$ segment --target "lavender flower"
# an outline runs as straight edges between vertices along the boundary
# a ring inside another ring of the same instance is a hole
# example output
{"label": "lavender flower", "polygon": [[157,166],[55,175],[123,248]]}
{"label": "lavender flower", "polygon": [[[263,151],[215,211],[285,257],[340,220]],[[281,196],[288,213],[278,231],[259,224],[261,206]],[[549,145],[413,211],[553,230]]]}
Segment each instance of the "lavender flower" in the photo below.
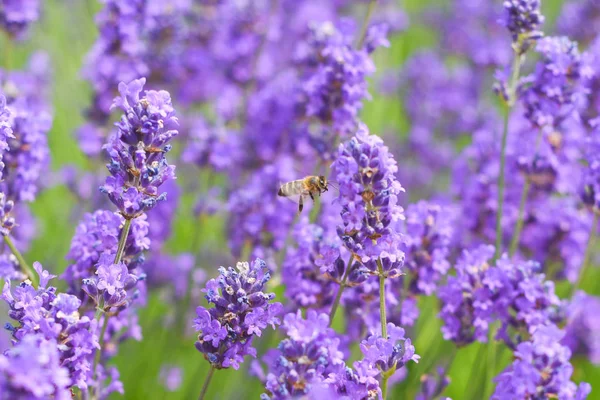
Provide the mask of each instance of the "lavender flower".
{"label": "lavender flower", "polygon": [[14,37],[18,39],[22,38],[30,25],[38,20],[40,15],[40,4],[39,0],[3,0],[0,9],[0,27]]}
{"label": "lavender flower", "polygon": [[521,41],[525,41],[534,40],[540,38],[543,34],[539,29],[544,21],[544,16],[541,15],[540,8],[540,0],[505,0],[503,4],[505,11],[504,24],[510,32],[514,43]]}
{"label": "lavender flower", "polygon": [[515,354],[516,360],[494,380],[497,382],[496,390],[492,397],[493,399],[536,398],[547,398],[554,397],[562,399],[585,399],[592,389],[588,383],[582,383],[578,386],[570,380],[573,368],[569,361],[571,354],[570,350],[559,342],[565,334],[554,325],[538,327],[533,334],[531,341],[526,341],[518,345]]}
{"label": "lavender flower", "polygon": [[71,384],[68,370],[63,366],[60,356],[59,346],[55,339],[47,339],[40,335],[28,335],[18,344],[0,356],[0,391],[3,397],[13,399],[45,399],[68,400],[72,398],[69,388]]}
{"label": "lavender flower", "polygon": [[[73,294],[78,294],[81,287],[81,280],[92,277],[96,271],[96,265],[100,260],[101,256],[108,254],[114,257],[125,219],[119,214],[104,210],[98,210],[91,214],[85,214],[82,221],[77,227],[71,242],[71,246],[67,258],[74,261],[67,268],[62,277],[67,281]],[[145,216],[140,216],[132,221],[131,229],[128,235],[122,261],[132,269],[141,262],[141,253],[150,247],[148,236],[149,225]]]}
{"label": "lavender flower", "polygon": [[567,323],[565,327],[565,334],[561,343],[569,348],[576,355],[583,355],[591,362],[596,365],[600,365],[600,337],[596,334],[600,328],[600,318],[595,311],[600,304],[600,299],[596,296],[588,295],[580,291],[575,294],[566,311],[567,317]]}
{"label": "lavender flower", "polygon": [[[304,79],[303,92],[306,99],[304,103],[306,116],[314,118],[326,126],[330,126],[337,134],[346,135],[356,129],[358,111],[362,108],[362,100],[370,98],[367,89],[366,77],[374,72],[374,65],[368,55],[376,46],[388,43],[380,32],[370,31],[371,35],[368,40],[366,49],[354,50],[353,45],[354,35],[343,26],[339,28],[330,22],[322,24],[311,26],[310,35],[303,48],[299,50],[302,62],[308,69]],[[373,37],[377,33],[377,38]]]}
{"label": "lavender flower", "polygon": [[393,263],[405,257],[400,249],[400,234],[393,229],[392,223],[403,218],[403,209],[398,204],[398,194],[404,190],[394,176],[397,170],[396,162],[381,139],[374,135],[370,135],[365,125],[361,124],[355,136],[343,145],[340,145],[338,157],[332,166],[333,174],[340,188],[339,201],[342,207],[342,217],[343,225],[338,227],[338,233],[347,248],[365,261],[376,259],[385,252]]}
{"label": "lavender flower", "polygon": [[4,169],[5,165],[3,161],[3,155],[9,148],[8,143],[9,139],[13,139],[14,137],[12,129],[9,121],[10,115],[10,110],[7,108],[6,97],[0,94],[0,179],[2,176],[2,170]]}
{"label": "lavender flower", "polygon": [[575,112],[577,106],[581,104],[586,92],[583,82],[593,76],[593,69],[579,53],[576,43],[565,37],[546,37],[538,41],[536,48],[542,59],[537,65],[534,73],[525,79],[522,87],[518,89],[518,95],[522,100],[525,107],[525,115],[534,126],[543,128],[547,126],[556,127],[558,123],[565,119]]}
{"label": "lavender flower", "polygon": [[352,399],[377,399],[380,393],[379,385],[376,376],[379,372],[364,360],[354,363],[354,368],[345,365],[340,347],[340,340],[329,326],[329,317],[325,314],[320,314],[313,310],[308,310],[306,319],[302,318],[300,311],[288,314],[284,317],[283,327],[288,336],[279,345],[277,350],[270,351],[264,358],[269,372],[265,381],[266,392],[260,399],[286,399],[306,396],[310,398],[322,398],[327,395],[337,398]]}
{"label": "lavender flower", "polygon": [[228,229],[230,245],[235,256],[241,256],[243,248],[254,250],[253,255],[268,260],[273,252],[283,248],[286,236],[297,208],[287,199],[277,197],[277,191],[279,183],[294,180],[295,176],[289,172],[293,170],[290,158],[284,157],[255,171],[249,178],[247,182],[239,187],[230,195],[227,207],[229,212]]}
{"label": "lavender flower", "polygon": [[181,386],[182,382],[182,371],[180,367],[171,365],[166,365],[161,368],[160,374],[160,378],[163,385],[169,392],[173,392],[177,390]]}
{"label": "lavender flower", "polygon": [[343,353],[339,350],[340,340],[329,326],[329,320],[326,314],[320,314],[313,310],[308,310],[306,319],[302,318],[301,312],[287,314],[284,318],[283,328],[288,337],[279,344],[278,349],[272,351],[265,357],[269,373],[266,379],[266,388],[269,395],[263,394],[262,399],[285,399],[301,396],[310,393],[312,387],[323,384],[330,373],[344,368]]}
{"label": "lavender flower", "polygon": [[28,70],[8,73],[0,70],[0,89],[6,100],[6,108],[10,111],[8,122],[12,130],[12,135],[8,141],[8,151],[3,153],[3,162],[5,166],[3,173],[4,181],[1,186],[1,190],[7,197],[16,202],[30,202],[34,200],[37,193],[41,174],[47,168],[49,161],[49,153],[47,139],[47,134],[52,124],[52,117],[45,99],[45,92],[47,85],[49,65],[49,61],[46,55],[40,53],[33,56],[30,60]]}
{"label": "lavender flower", "polygon": [[432,400],[437,399],[446,400],[450,400],[450,398],[439,397],[450,383],[450,378],[447,374],[447,369],[443,367],[437,367],[435,375],[429,374],[422,375],[420,379],[421,383],[421,392],[414,398],[417,400]]}
{"label": "lavender flower", "polygon": [[111,161],[107,166],[111,174],[101,189],[118,208],[125,218],[132,219],[153,208],[157,203],[166,199],[166,192],[160,193],[159,188],[165,181],[175,178],[175,166],[168,164],[165,155],[171,148],[168,142],[179,133],[175,129],[169,129],[177,124],[169,93],[165,91],[147,91],[140,97],[145,81],[145,77],[127,84],[119,83],[120,97],[115,98],[113,106],[121,109],[125,114],[117,125],[119,133],[111,139],[107,148]]}
{"label": "lavender flower", "polygon": [[554,285],[552,281],[545,281],[545,276],[540,273],[540,265],[535,262],[512,263],[506,256],[498,260],[496,266],[491,266],[487,263],[492,257],[494,251],[493,246],[480,246],[471,251],[464,251],[456,265],[457,275],[449,277],[446,285],[440,288],[439,295],[442,305],[440,316],[444,322],[442,329],[445,338],[454,341],[460,346],[468,344],[475,340],[485,343],[489,324],[497,320],[501,320],[501,327],[497,334],[497,338],[505,341],[509,347],[514,348],[522,339],[527,337],[539,326],[560,322],[563,304],[554,292]]}
{"label": "lavender flower", "polygon": [[65,368],[68,372],[73,384],[83,390],[87,389],[91,369],[92,355],[99,346],[96,332],[97,326],[96,321],[84,316],[80,316],[79,311],[81,300],[74,296],[57,292],[55,287],[47,287],[49,280],[55,277],[44,270],[39,263],[35,263],[34,268],[39,276],[39,286],[37,290],[27,281],[11,290],[10,280],[6,282],[1,297],[10,307],[9,316],[18,322],[18,327],[8,323],[5,327],[12,332],[15,343],[19,343],[37,335],[43,336],[48,340],[57,341],[60,359],[60,365]]}
{"label": "lavender flower", "polygon": [[405,231],[405,246],[406,260],[405,265],[411,274],[411,291],[417,294],[432,294],[441,278],[448,273],[450,266],[448,259],[454,232],[453,225],[455,217],[453,208],[421,201],[408,207],[406,214]]}
{"label": "lavender flower", "polygon": [[585,205],[595,211],[600,208],[600,157],[598,152],[600,148],[600,125],[591,133],[586,142],[585,160],[587,161],[587,168],[585,168],[580,191],[581,199],[584,204]]}
{"label": "lavender flower", "polygon": [[600,4],[594,0],[575,0],[563,4],[558,18],[557,25],[559,31],[561,35],[565,35],[578,42],[584,45],[591,43],[596,38],[598,33],[596,28],[600,20]]}
{"label": "lavender flower", "polygon": [[256,349],[252,347],[252,340],[254,336],[261,336],[263,330],[269,325],[274,327],[280,323],[278,316],[284,307],[279,303],[269,303],[276,295],[262,292],[271,275],[266,270],[265,262],[257,258],[252,264],[241,262],[237,264],[235,268],[219,268],[220,275],[218,279],[212,279],[208,281],[205,291],[208,302],[214,304],[215,308],[207,309],[201,306],[196,309],[197,317],[194,321],[194,327],[199,333],[196,347],[214,367],[218,369],[231,367],[238,370],[245,355],[256,356]]}
{"label": "lavender flower", "polygon": [[130,273],[124,262],[114,263],[114,255],[105,253],[101,255],[97,265],[96,276],[92,278],[87,278],[83,280],[83,289],[96,305],[102,305],[104,312],[111,312],[120,311],[128,307],[134,297],[133,290],[139,281],[145,278],[144,274],[137,276]]}
{"label": "lavender flower", "polygon": [[360,345],[365,360],[380,370],[383,375],[391,376],[410,361],[419,362],[420,356],[415,354],[415,349],[411,342],[410,338],[405,338],[405,330],[396,326],[392,323],[387,323],[387,329],[388,337],[384,338],[379,334],[369,336],[366,340],[363,340]]}
{"label": "lavender flower", "polygon": [[338,271],[338,264],[341,263],[341,268],[345,268],[345,263],[340,255],[341,242],[338,237],[333,224],[323,224],[323,227],[309,223],[307,218],[302,218],[293,228],[292,237],[297,244],[296,248],[288,248],[282,266],[282,282],[286,287],[286,297],[299,307],[308,307],[324,311],[328,310],[335,296],[338,285],[334,284],[335,279],[341,280],[344,270]]}

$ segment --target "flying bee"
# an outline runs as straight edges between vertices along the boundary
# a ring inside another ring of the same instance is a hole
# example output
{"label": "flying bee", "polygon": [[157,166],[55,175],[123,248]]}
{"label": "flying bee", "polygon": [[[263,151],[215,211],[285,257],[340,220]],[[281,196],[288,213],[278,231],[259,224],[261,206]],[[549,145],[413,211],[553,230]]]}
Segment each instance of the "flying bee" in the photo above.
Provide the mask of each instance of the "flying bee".
{"label": "flying bee", "polygon": [[281,185],[278,191],[278,196],[285,197],[299,196],[299,212],[303,211],[304,197],[309,196],[314,202],[314,195],[316,194],[320,196],[322,193],[328,191],[329,184],[325,176],[313,176],[306,176],[305,178],[288,182]]}

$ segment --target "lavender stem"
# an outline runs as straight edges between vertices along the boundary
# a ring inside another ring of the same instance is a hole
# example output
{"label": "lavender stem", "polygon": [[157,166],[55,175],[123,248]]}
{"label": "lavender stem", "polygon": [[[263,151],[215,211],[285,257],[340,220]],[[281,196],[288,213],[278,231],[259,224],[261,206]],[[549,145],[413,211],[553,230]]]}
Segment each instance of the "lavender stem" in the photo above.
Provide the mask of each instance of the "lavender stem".
{"label": "lavender stem", "polygon": [[586,247],[583,261],[578,278],[574,285],[572,287],[569,297],[572,297],[578,289],[589,266],[594,242],[598,225],[600,212],[594,208],[593,213],[593,219],[588,241]]}
{"label": "lavender stem", "polygon": [[502,221],[504,201],[505,177],[506,151],[510,113],[515,101],[516,93],[516,87],[519,76],[520,67],[522,62],[522,56],[515,54],[512,75],[507,90],[507,96],[504,113],[504,117],[503,130],[501,142],[500,169],[498,179],[498,192],[497,205],[498,209],[496,219],[496,245],[494,261],[500,257],[502,250]]}
{"label": "lavender stem", "polygon": [[34,287],[38,286],[36,275],[31,267],[27,263],[22,255],[16,247],[11,239],[8,235],[4,235],[5,244],[6,243],[10,249],[12,253],[16,258],[22,271],[31,281]]}
{"label": "lavender stem", "polygon": [[132,221],[131,219],[126,219],[123,227],[118,245],[117,252],[115,256],[114,264],[116,264],[120,263],[122,258],[126,242],[130,229]]}
{"label": "lavender stem", "polygon": [[[104,306],[99,305],[96,311],[95,318],[99,323],[102,314],[106,315],[105,316],[99,339],[99,344],[100,348],[96,352],[92,371],[94,380],[97,378],[97,367],[101,358],[102,349],[104,345],[104,337],[108,325],[109,315],[104,312]],[[131,227],[132,219],[127,218],[123,226],[120,236],[116,254],[114,260],[114,264],[120,263],[122,259],[126,242]],[[98,398],[98,393],[96,393],[94,398]],[[101,298],[99,302],[103,302],[103,298]]]}
{"label": "lavender stem", "polygon": [[512,259],[518,247],[520,239],[520,235],[524,224],[524,211],[527,199],[531,184],[529,179],[526,179],[525,182],[521,197],[520,202],[517,221],[515,227],[515,233],[514,231],[509,251],[509,254]]}
{"label": "lavender stem", "polygon": [[361,49],[364,43],[366,36],[368,28],[369,23],[376,4],[376,0],[370,0],[365,17],[357,43],[357,49]]}
{"label": "lavender stem", "polygon": [[351,253],[350,257],[346,265],[346,269],[340,283],[340,287],[337,293],[333,303],[331,309],[329,317],[329,327],[333,324],[334,317],[338,308],[341,298],[343,291],[346,286],[347,279],[349,275],[353,258],[353,254]]}
{"label": "lavender stem", "polygon": [[382,338],[387,339],[387,320],[386,316],[385,287],[385,278],[382,264],[381,259],[378,259],[377,264],[378,268],[379,282],[380,308],[381,329],[382,333]]}
{"label": "lavender stem", "polygon": [[198,400],[203,400],[205,397],[208,387],[210,383],[215,370],[214,366],[211,363],[208,373],[206,377],[201,391]]}

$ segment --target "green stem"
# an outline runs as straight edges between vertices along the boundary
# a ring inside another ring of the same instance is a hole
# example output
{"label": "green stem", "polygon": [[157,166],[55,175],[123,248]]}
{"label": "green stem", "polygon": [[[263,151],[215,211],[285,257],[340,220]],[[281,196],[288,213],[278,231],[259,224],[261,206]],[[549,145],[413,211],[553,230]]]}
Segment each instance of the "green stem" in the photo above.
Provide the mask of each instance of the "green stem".
{"label": "green stem", "polygon": [[[531,186],[531,182],[526,175],[525,182],[521,196],[519,209],[518,216],[510,247],[509,252],[510,257],[512,258],[516,252],[518,248],[520,240],[520,237],[524,223],[524,214],[528,196]],[[535,145],[535,149],[536,155],[541,141],[542,135],[542,130],[540,129],[537,136]]]}
{"label": "green stem", "polygon": [[502,221],[504,201],[505,172],[506,154],[506,148],[508,132],[508,125],[510,114],[510,106],[507,104],[504,111],[504,124],[501,142],[500,169],[498,177],[498,184],[497,182],[498,190],[497,206],[498,208],[496,218],[496,231],[495,254],[494,258],[495,260],[499,258],[502,250]]}
{"label": "green stem", "polygon": [[595,209],[593,211],[593,217],[592,224],[588,240],[584,254],[584,258],[577,281],[575,283],[572,287],[569,298],[573,295],[579,287],[589,266],[596,233],[598,226],[600,211]]}
{"label": "green stem", "polygon": [[353,254],[351,254],[346,265],[346,269],[345,271],[337,293],[333,303],[331,309],[329,317],[329,326],[333,325],[333,321],[340,302],[343,291],[346,286],[347,279],[349,275],[353,258]]}
{"label": "green stem", "polygon": [[501,142],[500,167],[497,184],[498,188],[497,206],[498,208],[496,218],[496,245],[494,261],[500,257],[502,250],[502,220],[504,204],[505,175],[506,153],[506,149],[509,126],[510,114],[516,95],[516,87],[519,76],[520,67],[522,60],[522,56],[515,54],[511,79],[507,88],[507,97],[504,109],[504,115],[503,130]]}
{"label": "green stem", "polygon": [[386,374],[384,374],[382,378],[381,388],[382,392],[382,399],[385,400],[386,400],[387,393],[388,387],[388,382],[389,376]]}
{"label": "green stem", "polygon": [[[99,348],[96,352],[92,371],[94,380],[97,378],[97,367],[100,361],[103,347],[104,347],[104,338],[108,324],[109,316],[108,314],[104,312],[104,302],[102,297],[99,301],[102,305],[98,304],[96,311],[95,318],[99,323],[102,314],[104,314],[104,319],[99,340]],[[131,227],[132,221],[131,219],[126,219],[120,235],[118,246],[114,261],[114,265],[120,263],[122,259],[127,238]],[[99,393],[95,393],[95,398],[98,398]]]}
{"label": "green stem", "polygon": [[22,271],[31,281],[34,287],[37,287],[37,277],[35,271],[27,263],[22,255],[19,251],[14,244],[12,240],[8,235],[4,235],[4,240],[10,249],[12,253],[16,258]]}
{"label": "green stem", "polygon": [[215,370],[214,366],[211,363],[208,373],[206,377],[201,391],[198,400],[203,400],[205,397],[210,382]]}
{"label": "green stem", "polygon": [[99,343],[100,349],[97,350],[95,356],[92,370],[94,373],[94,377],[96,377],[96,370],[101,358],[101,350],[104,344],[104,339],[108,324],[108,315],[106,315],[103,323],[99,339]]}
{"label": "green stem", "polygon": [[126,219],[121,233],[120,238],[118,245],[117,252],[115,256],[114,264],[116,264],[120,263],[123,256],[125,246],[126,242],[130,229],[132,221],[131,219]]}
{"label": "green stem", "polygon": [[519,245],[521,232],[524,224],[524,211],[527,199],[531,184],[529,179],[526,178],[520,201],[518,216],[510,247],[509,254],[512,259]]}
{"label": "green stem", "polygon": [[365,17],[357,43],[357,49],[361,49],[363,46],[366,36],[370,20],[376,5],[376,0],[370,0]]}
{"label": "green stem", "polygon": [[[387,323],[386,312],[385,289],[385,278],[382,264],[381,259],[378,259],[377,262],[379,278],[379,285],[380,305],[380,309],[381,329],[383,338],[387,338]],[[385,395],[383,399],[385,400]]]}

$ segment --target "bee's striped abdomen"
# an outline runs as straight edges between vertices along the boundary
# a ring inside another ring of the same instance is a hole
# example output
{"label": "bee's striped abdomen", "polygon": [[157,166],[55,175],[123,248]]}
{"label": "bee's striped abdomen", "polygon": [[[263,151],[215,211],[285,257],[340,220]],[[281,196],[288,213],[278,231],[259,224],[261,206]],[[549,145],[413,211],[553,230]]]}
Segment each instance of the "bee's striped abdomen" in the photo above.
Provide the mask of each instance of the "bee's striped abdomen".
{"label": "bee's striped abdomen", "polygon": [[282,185],[278,191],[278,195],[284,197],[288,197],[302,194],[304,187],[302,180],[297,180],[289,182]]}

